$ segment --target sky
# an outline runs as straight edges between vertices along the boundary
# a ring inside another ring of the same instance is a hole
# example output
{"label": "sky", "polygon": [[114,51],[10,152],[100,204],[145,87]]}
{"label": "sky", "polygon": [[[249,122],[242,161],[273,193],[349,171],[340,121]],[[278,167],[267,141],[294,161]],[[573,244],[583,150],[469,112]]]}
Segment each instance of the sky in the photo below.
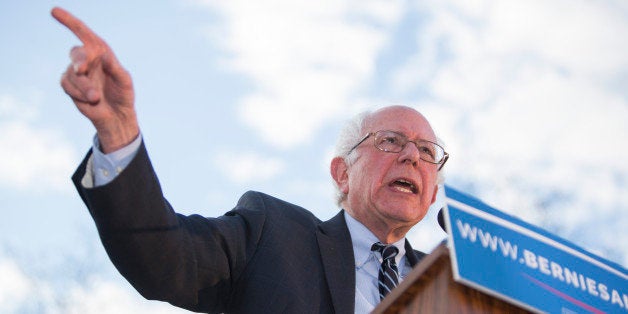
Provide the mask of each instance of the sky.
{"label": "sky", "polygon": [[[3,0],[0,4],[0,237],[0,313],[183,313],[166,304],[142,299],[111,265],[100,243],[93,223],[70,182],[70,176],[91,145],[94,130],[59,87],[59,80],[69,63],[68,51],[80,42],[48,14],[55,5],[73,12],[106,40],[133,78],[142,134],[168,200],[180,213],[216,216],[228,211],[246,190],[258,190],[300,205],[326,220],[337,213],[329,167],[336,138],[344,122],[357,113],[397,103],[412,106],[426,115],[451,156],[445,168],[446,184],[626,267],[628,258],[628,124],[628,2],[622,0],[438,1],[396,1],[382,0],[336,1],[276,0],[249,1],[175,0],[153,1]],[[446,236],[436,224],[437,207],[407,235],[415,248],[428,252]]]}

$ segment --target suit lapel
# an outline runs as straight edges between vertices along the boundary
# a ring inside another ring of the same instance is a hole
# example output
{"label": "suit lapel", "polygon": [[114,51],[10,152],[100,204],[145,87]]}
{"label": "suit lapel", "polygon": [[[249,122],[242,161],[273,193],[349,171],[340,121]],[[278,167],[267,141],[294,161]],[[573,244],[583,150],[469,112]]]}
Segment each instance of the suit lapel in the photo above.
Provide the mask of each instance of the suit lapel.
{"label": "suit lapel", "polygon": [[342,211],[331,219],[320,224],[317,233],[317,239],[326,277],[330,292],[335,313],[353,313],[355,302],[355,266],[353,249],[350,234],[347,228],[343,213]]}
{"label": "suit lapel", "polygon": [[418,251],[415,251],[411,246],[408,240],[406,238],[405,244],[406,256],[411,267],[414,268],[425,255],[426,254]]}

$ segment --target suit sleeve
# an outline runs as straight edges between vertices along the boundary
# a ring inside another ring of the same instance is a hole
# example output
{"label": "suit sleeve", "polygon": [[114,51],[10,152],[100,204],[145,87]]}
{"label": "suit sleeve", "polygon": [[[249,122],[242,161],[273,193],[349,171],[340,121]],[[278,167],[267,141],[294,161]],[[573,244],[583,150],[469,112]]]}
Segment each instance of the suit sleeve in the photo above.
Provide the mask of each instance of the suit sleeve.
{"label": "suit sleeve", "polygon": [[73,175],[73,181],[96,224],[101,240],[111,260],[119,271],[145,298],[166,301],[174,305],[194,311],[219,312],[228,309],[233,287],[253,254],[261,236],[265,220],[264,211],[247,208],[237,208],[223,216],[216,218],[206,218],[198,215],[184,216],[176,213],[165,199],[143,143],[137,154],[126,169],[109,184],[93,188],[86,188],[81,185],[89,154]]}

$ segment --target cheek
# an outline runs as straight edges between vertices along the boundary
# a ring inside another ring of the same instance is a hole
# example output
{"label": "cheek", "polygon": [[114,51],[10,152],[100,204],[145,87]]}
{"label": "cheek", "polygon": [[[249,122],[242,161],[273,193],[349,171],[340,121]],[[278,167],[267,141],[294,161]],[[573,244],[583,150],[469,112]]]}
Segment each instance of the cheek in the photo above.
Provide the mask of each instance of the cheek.
{"label": "cheek", "polygon": [[349,174],[349,177],[344,186],[344,190],[343,190],[346,194],[355,195],[362,194],[363,175],[362,172],[354,168]]}
{"label": "cheek", "polygon": [[369,202],[369,200],[373,198],[374,194],[377,193],[378,187],[378,178],[374,177],[375,174],[368,169],[364,168],[355,172],[353,177],[350,183],[350,189],[356,198],[362,200],[362,202]]}
{"label": "cheek", "polygon": [[432,176],[427,177],[424,183],[425,191],[425,198],[429,198],[430,200],[434,197],[434,193],[438,187],[437,181],[437,173],[434,173],[430,175]]}
{"label": "cheek", "polygon": [[421,172],[422,178],[424,178],[424,184],[428,185],[433,186],[437,185],[438,172],[434,169],[425,169],[425,170]]}
{"label": "cheek", "polygon": [[352,170],[350,181],[350,186],[353,193],[359,193],[361,198],[370,198],[379,191],[385,188],[384,180],[389,167],[392,162],[387,160],[381,157],[387,157],[386,154],[377,159],[368,158],[368,156],[362,156],[362,159],[357,162]]}

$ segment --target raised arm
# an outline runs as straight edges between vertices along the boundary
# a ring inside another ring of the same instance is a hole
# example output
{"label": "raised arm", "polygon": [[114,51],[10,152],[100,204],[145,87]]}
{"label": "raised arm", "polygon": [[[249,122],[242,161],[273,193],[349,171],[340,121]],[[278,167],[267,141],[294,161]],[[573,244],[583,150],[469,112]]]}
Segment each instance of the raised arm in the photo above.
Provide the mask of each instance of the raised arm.
{"label": "raised arm", "polygon": [[84,45],[71,48],[70,54],[71,63],[62,77],[61,85],[64,90],[72,99],[79,111],[90,120],[96,129],[103,153],[112,152],[125,146],[133,141],[139,135],[139,126],[134,105],[134,92],[131,76],[122,66],[107,43],[81,21],[65,10],[60,8],[54,8],[51,13],[53,17],[75,34]]}

